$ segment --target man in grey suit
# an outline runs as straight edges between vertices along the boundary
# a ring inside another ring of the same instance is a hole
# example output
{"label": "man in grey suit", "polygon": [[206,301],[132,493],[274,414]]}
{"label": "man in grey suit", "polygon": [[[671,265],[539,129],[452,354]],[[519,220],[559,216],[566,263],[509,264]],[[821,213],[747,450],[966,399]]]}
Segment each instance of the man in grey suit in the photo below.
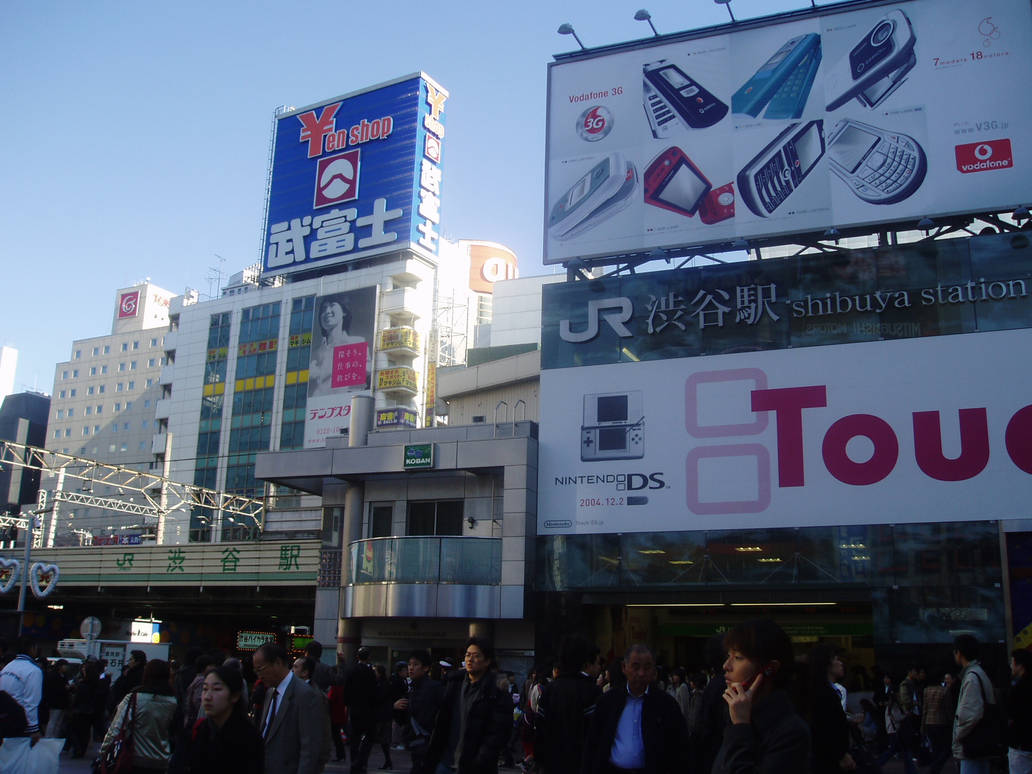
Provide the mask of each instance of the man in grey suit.
{"label": "man in grey suit", "polygon": [[283,648],[273,643],[266,643],[256,651],[253,661],[254,671],[266,687],[265,699],[258,730],[264,740],[266,771],[287,774],[318,774],[323,771],[329,756],[325,744],[329,720],[321,694],[292,674],[287,655]]}

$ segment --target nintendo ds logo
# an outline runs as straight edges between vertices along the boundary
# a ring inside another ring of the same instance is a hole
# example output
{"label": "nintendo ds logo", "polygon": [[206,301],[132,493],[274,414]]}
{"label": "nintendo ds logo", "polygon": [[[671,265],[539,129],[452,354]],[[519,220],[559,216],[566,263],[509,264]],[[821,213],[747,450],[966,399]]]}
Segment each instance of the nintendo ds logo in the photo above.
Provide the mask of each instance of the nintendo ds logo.
{"label": "nintendo ds logo", "polygon": [[544,529],[569,529],[573,527],[573,522],[570,520],[546,520],[544,523]]}

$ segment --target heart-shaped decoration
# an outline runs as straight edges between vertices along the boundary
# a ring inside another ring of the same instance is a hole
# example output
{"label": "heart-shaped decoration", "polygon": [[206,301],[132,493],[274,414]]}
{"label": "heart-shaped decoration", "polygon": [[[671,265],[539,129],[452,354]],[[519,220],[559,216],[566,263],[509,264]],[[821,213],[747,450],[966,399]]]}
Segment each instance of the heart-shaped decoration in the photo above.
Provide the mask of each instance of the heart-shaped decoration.
{"label": "heart-shaped decoration", "polygon": [[20,576],[21,561],[14,559],[7,559],[0,556],[0,593],[7,593],[15,586]]}
{"label": "heart-shaped decoration", "polygon": [[30,567],[29,578],[29,582],[33,593],[38,599],[42,599],[50,594],[55,588],[58,582],[60,573],[58,565],[52,564],[45,564],[41,562],[36,562]]}

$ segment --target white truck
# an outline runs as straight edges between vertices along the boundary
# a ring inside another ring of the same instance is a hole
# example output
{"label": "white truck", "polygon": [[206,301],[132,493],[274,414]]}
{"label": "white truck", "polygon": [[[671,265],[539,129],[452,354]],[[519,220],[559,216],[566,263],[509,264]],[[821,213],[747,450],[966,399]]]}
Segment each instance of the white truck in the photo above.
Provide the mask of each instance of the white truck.
{"label": "white truck", "polygon": [[147,654],[147,660],[156,659],[169,660],[169,645],[97,639],[65,639],[59,641],[57,647],[58,655],[65,658],[77,658],[84,661],[91,656],[108,662],[108,673],[115,676],[119,675],[132,650],[140,650]]}

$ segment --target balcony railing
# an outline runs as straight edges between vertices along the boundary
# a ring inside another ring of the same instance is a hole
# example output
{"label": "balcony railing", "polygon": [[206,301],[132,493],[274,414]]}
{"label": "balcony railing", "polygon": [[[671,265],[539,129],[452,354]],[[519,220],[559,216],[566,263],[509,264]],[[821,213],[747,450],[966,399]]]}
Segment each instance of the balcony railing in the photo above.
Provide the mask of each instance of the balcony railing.
{"label": "balcony railing", "polygon": [[351,555],[349,585],[386,583],[415,584],[454,584],[476,586],[500,585],[501,579],[501,538],[412,536],[367,539],[349,544]]}

